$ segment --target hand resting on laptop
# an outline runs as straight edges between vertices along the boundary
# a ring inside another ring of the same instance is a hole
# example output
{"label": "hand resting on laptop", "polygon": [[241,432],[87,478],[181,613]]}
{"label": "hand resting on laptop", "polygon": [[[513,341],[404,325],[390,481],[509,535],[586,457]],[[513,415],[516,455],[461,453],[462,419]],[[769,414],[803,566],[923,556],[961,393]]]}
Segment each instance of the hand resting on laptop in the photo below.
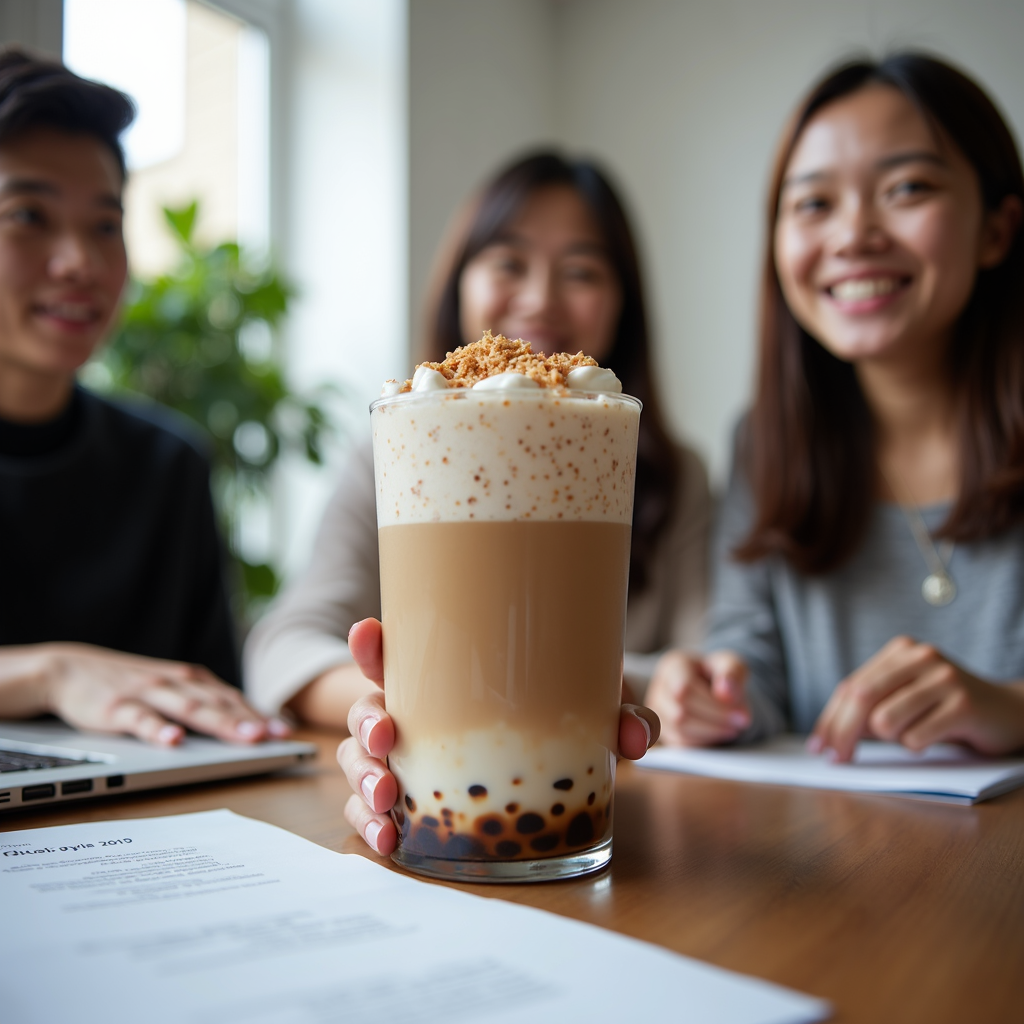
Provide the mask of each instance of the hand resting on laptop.
{"label": "hand resting on laptop", "polygon": [[227,741],[248,743],[288,734],[288,727],[276,720],[268,721],[246,704],[239,690],[220,681],[211,671],[199,666],[121,653],[86,644],[45,643],[0,649],[0,718],[22,718],[51,712],[77,728],[130,734],[152,743],[173,745],[182,741],[186,727]]}

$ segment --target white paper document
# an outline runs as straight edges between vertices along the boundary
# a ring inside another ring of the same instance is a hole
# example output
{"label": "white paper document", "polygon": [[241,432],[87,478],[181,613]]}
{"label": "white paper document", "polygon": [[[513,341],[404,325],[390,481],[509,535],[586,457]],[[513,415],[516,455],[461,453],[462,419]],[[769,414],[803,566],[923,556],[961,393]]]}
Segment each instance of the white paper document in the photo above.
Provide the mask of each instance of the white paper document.
{"label": "white paper document", "polygon": [[654,747],[637,763],[641,766],[740,781],[924,797],[948,802],[969,804],[988,799],[1024,785],[1024,759],[983,759],[954,744],[936,744],[918,755],[897,744],[871,741],[859,742],[853,763],[836,765],[826,756],[808,753],[803,737],[782,736],[748,747],[701,749]]}
{"label": "white paper document", "polygon": [[338,854],[270,825],[223,810],[179,816],[71,825],[0,834],[0,1018],[6,1024],[171,1024],[327,1024],[361,1022],[396,1024],[611,1021],[662,1020],[724,1024],[796,1024],[826,1019],[828,1004],[771,984],[713,967],[623,936],[546,912],[415,880],[353,855]]}

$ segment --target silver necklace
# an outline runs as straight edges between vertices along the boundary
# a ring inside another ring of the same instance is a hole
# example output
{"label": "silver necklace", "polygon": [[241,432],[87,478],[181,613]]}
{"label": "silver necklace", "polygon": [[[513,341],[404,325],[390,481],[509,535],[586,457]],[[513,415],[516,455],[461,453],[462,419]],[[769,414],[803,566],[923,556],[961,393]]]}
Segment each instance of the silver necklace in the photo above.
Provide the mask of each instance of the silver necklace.
{"label": "silver necklace", "polygon": [[908,495],[909,491],[901,479],[901,488],[896,487],[893,480],[882,470],[891,488],[896,495],[901,509],[914,537],[917,546],[930,570],[929,575],[922,581],[921,592],[925,602],[935,607],[948,606],[957,596],[957,587],[948,570],[955,544],[951,541],[943,541],[937,549],[929,531],[916,505],[912,501],[907,502],[900,493],[901,489]]}

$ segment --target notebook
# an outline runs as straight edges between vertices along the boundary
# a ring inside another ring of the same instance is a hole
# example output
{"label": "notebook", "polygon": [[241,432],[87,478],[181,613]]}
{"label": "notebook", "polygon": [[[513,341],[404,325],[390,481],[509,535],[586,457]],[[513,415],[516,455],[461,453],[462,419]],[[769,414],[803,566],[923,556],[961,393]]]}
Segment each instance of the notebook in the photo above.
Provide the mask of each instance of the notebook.
{"label": "notebook", "polygon": [[853,763],[835,765],[827,756],[808,753],[803,736],[782,736],[745,747],[700,749],[657,746],[651,750],[638,762],[641,767],[675,771],[739,781],[901,795],[967,804],[987,800],[1024,785],[1024,758],[984,758],[953,744],[936,744],[917,755],[897,744],[872,741],[859,742]]}

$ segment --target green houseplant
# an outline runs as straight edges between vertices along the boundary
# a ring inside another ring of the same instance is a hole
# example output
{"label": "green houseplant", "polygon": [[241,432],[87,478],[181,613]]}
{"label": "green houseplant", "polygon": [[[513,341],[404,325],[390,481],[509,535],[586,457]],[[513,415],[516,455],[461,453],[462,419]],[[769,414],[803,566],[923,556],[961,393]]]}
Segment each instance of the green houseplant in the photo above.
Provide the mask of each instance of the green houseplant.
{"label": "green houseplant", "polygon": [[179,260],[173,271],[150,280],[131,281],[118,331],[86,375],[86,382],[105,391],[140,394],[178,411],[197,423],[209,437],[213,463],[214,498],[234,570],[237,614],[243,630],[280,584],[278,569],[268,560],[255,560],[245,554],[241,540],[240,520],[245,504],[266,499],[272,471],[282,453],[292,450],[314,464],[322,463],[322,444],[333,428],[326,407],[333,391],[326,386],[304,396],[290,390],[272,340],[294,292],[271,266],[260,265],[233,241],[210,247],[195,242],[198,201],[181,208],[164,208],[165,220],[179,248]]}

